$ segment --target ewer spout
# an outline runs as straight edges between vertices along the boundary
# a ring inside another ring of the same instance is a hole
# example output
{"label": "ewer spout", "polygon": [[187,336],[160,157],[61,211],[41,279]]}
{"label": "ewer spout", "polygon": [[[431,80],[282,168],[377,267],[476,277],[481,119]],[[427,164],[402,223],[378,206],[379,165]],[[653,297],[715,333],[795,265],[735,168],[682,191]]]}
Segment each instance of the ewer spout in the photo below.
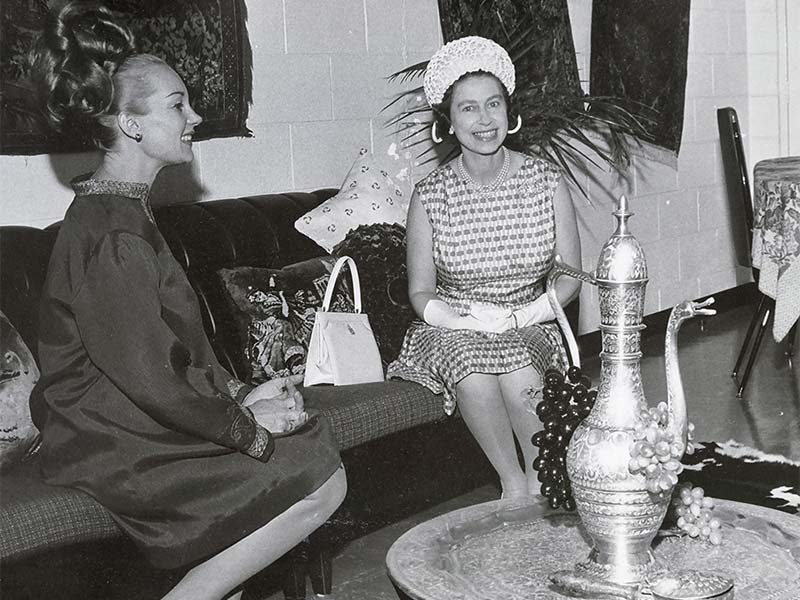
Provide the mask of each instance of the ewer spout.
{"label": "ewer spout", "polygon": [[675,306],[670,313],[665,335],[665,370],[667,390],[668,423],[667,428],[681,444],[681,456],[686,449],[688,441],[688,421],[686,404],[679,364],[677,336],[679,330],[684,321],[701,315],[708,316],[716,314],[716,310],[708,308],[714,301],[712,297],[702,302],[684,301]]}

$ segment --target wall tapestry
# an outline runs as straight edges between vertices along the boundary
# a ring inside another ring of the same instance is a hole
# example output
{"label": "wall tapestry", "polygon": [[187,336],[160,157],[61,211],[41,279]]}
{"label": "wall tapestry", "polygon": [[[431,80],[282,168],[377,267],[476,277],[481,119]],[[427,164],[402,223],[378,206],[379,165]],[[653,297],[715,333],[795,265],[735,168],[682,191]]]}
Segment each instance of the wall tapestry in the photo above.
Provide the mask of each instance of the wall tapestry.
{"label": "wall tapestry", "polygon": [[594,0],[592,16],[590,83],[592,96],[610,95],[625,98],[630,109],[636,108],[630,101],[638,101],[654,110],[654,123],[649,127],[653,143],[676,153],[680,147],[683,123],[688,44],[690,0]]}
{"label": "wall tapestry", "polygon": [[[244,0],[105,0],[105,5],[128,21],[136,36],[140,50],[161,57],[177,71],[186,84],[193,107],[205,119],[195,132],[195,140],[235,136],[250,136],[246,121],[252,90],[251,58],[246,29],[246,9]],[[0,6],[0,154],[34,154],[83,151],[92,148],[86,140],[67,139],[50,132],[40,115],[32,85],[28,81],[27,50],[42,27],[49,10],[59,10],[64,0],[3,0]]]}

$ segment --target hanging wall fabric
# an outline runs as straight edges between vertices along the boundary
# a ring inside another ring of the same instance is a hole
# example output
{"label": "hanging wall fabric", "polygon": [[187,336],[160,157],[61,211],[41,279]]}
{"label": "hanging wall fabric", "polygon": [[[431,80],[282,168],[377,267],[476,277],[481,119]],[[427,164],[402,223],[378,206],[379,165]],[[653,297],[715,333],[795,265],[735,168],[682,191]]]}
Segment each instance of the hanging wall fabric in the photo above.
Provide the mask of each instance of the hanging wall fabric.
{"label": "hanging wall fabric", "polygon": [[683,123],[688,44],[690,0],[594,0],[592,14],[590,88],[593,96],[616,96],[629,100],[629,107],[636,109],[632,101],[639,102],[653,109],[655,123],[649,127],[654,143],[677,154],[680,147]]}

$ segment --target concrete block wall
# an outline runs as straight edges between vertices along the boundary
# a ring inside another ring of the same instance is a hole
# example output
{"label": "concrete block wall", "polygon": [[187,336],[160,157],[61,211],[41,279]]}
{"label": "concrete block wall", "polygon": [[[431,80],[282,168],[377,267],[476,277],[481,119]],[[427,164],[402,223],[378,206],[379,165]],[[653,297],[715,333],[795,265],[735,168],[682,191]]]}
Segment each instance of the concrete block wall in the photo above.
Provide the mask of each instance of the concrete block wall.
{"label": "concrete block wall", "polygon": [[229,152],[218,153],[209,143],[201,151],[202,178],[207,198],[273,191],[306,190],[328,186],[339,187],[362,145],[382,155],[398,139],[382,126],[389,115],[379,111],[399,92],[408,87],[384,80],[391,73],[427,58],[442,44],[436,2],[413,0],[390,2],[383,0],[327,0],[319,3],[305,0],[264,0],[248,2],[250,38],[254,57],[253,107],[248,121],[256,140],[234,140]]}
{"label": "concrete block wall", "polygon": [[[611,212],[618,196],[626,193],[635,216],[630,220],[630,228],[642,244],[648,261],[649,277],[645,307],[646,314],[669,308],[684,299],[704,297],[749,281],[749,270],[736,264],[733,230],[742,224],[732,222],[725,188],[716,117],[716,108],[728,106],[736,107],[746,133],[751,122],[769,124],[773,119],[750,97],[758,97],[776,87],[777,73],[752,73],[764,61],[760,54],[751,56],[750,49],[760,49],[755,43],[747,44],[751,26],[760,30],[752,34],[760,38],[766,34],[767,22],[777,23],[776,12],[758,8],[759,20],[749,21],[749,0],[695,1],[691,3],[689,53],[682,143],[677,161],[672,162],[662,155],[636,154],[629,169],[621,175],[590,167],[582,180],[589,192],[589,201],[575,192],[583,250],[583,268],[593,270],[601,247],[613,230],[614,222]],[[584,0],[571,0],[570,9],[581,80],[589,80],[591,3]],[[599,322],[596,289],[585,285],[582,291],[581,332],[593,331]],[[755,118],[749,113],[758,110]]]}
{"label": "concrete block wall", "polygon": [[[247,123],[254,137],[218,139],[195,143],[195,161],[191,166],[167,167],[157,179],[153,192],[153,203],[188,202],[253,194],[340,186],[362,145],[383,156],[399,139],[396,133],[382,127],[389,115],[379,111],[400,91],[422,84],[420,79],[404,85],[387,83],[386,75],[427,58],[442,44],[436,0],[247,0],[248,30],[253,57],[253,102]],[[24,224],[42,227],[61,219],[72,197],[69,182],[75,175],[93,170],[99,160],[94,152],[74,155],[0,156],[0,224]],[[410,160],[414,157],[409,150],[401,159]]]}
{"label": "concrete block wall", "polygon": [[[156,202],[185,202],[250,194],[339,186],[361,145],[381,155],[399,138],[382,127],[387,115],[378,112],[403,87],[386,83],[386,74],[429,57],[441,44],[437,0],[247,0],[249,37],[253,53],[254,102],[248,123],[255,137],[211,140],[195,144],[196,161],[190,166],[168,168],[159,178],[154,193]],[[686,297],[699,297],[736,286],[749,279],[749,271],[735,264],[716,125],[716,107],[732,105],[740,112],[751,169],[757,160],[783,149],[786,126],[776,107],[787,87],[778,72],[789,78],[789,88],[799,80],[780,60],[788,26],[781,15],[791,13],[792,0],[693,0],[683,143],[678,161],[669,165],[641,154],[623,176],[595,169],[582,176],[592,202],[575,194],[583,245],[583,268],[593,270],[601,246],[613,230],[612,205],[621,192],[628,195],[635,214],[630,225],[647,251],[651,276],[646,302],[647,314],[666,308]],[[67,184],[74,175],[94,169],[96,155],[0,156],[0,224],[46,225],[60,219],[73,196]],[[581,79],[588,90],[592,0],[568,0]],[[584,285],[581,333],[597,329],[597,301],[593,288]],[[431,164],[415,168],[415,176],[424,174]]]}

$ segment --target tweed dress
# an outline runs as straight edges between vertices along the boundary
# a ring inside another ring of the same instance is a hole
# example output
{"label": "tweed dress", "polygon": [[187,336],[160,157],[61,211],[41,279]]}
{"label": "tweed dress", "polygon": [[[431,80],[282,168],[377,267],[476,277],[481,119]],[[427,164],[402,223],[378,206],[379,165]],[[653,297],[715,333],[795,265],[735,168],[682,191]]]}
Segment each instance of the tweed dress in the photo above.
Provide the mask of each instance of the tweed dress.
{"label": "tweed dress", "polygon": [[[462,315],[468,314],[470,304],[481,302],[516,309],[528,304],[544,293],[545,278],[552,265],[555,248],[555,224],[553,200],[560,176],[559,171],[544,160],[527,157],[521,168],[494,190],[486,192],[476,190],[459,176],[452,161],[434,171],[417,185],[417,193],[432,225],[434,263],[437,274],[437,295]],[[531,365],[541,374],[550,366],[563,369],[567,366],[567,358],[558,326],[554,321],[499,333],[440,328],[416,319],[409,326],[398,358],[388,367],[388,377],[414,381],[444,396],[444,413],[452,414],[456,407],[456,384],[472,373],[503,374]]]}

